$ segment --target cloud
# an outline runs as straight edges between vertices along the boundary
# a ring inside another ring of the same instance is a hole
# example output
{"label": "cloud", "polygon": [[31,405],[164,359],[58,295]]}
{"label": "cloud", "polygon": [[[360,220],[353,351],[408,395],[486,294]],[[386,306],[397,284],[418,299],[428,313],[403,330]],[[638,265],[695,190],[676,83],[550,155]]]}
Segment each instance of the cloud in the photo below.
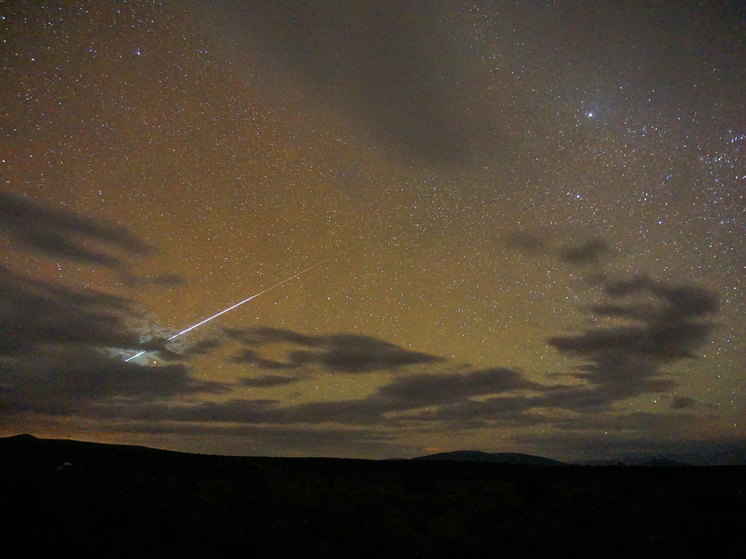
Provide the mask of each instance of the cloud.
{"label": "cloud", "polygon": [[[632,458],[638,456],[659,457],[668,455],[687,463],[698,464],[732,464],[743,463],[743,458],[746,454],[746,441],[742,439],[713,439],[705,440],[693,438],[688,430],[701,429],[704,420],[691,415],[659,413],[635,418],[624,417],[620,423],[625,427],[624,432],[616,431],[613,424],[597,425],[594,430],[586,429],[575,431],[518,432],[509,437],[516,445],[525,445],[529,449],[538,447],[548,454],[559,453],[571,460],[587,460]],[[728,455],[738,459],[729,462]]]}
{"label": "cloud", "polygon": [[[192,402],[188,406],[163,403],[144,404],[139,401],[136,406],[121,406],[118,413],[120,417],[139,420],[240,423],[270,425],[275,424],[306,424],[391,425],[403,422],[487,420],[513,424],[536,423],[536,419],[521,417],[522,413],[535,405],[534,399],[523,396],[494,397],[485,401],[473,401],[471,397],[497,394],[519,390],[541,390],[545,388],[525,379],[520,374],[509,369],[496,368],[458,373],[417,374],[395,379],[367,397],[335,401],[309,402],[287,406],[276,400],[258,400],[234,399],[223,402]],[[266,387],[300,381],[307,377],[282,377],[275,374],[239,380],[243,386]],[[419,412],[413,411],[436,406],[434,410]],[[95,416],[100,410],[88,410]]]}
{"label": "cloud", "polygon": [[76,346],[81,345],[123,347],[135,347],[139,341],[138,336],[127,328],[127,319],[135,315],[131,300],[88,289],[84,290],[73,289],[57,284],[29,278],[0,267],[0,279],[3,285],[0,309],[0,355],[36,351],[48,346]]}
{"label": "cloud", "polygon": [[113,399],[125,398],[132,402],[140,402],[158,398],[191,395],[198,393],[220,393],[228,390],[223,384],[195,379],[189,376],[189,371],[184,365],[171,365],[156,367],[145,367],[125,362],[119,356],[110,356],[85,347],[78,347],[62,352],[49,352],[38,355],[30,354],[0,361],[0,408],[4,414],[22,412],[45,413],[75,413],[94,404],[101,405]]}
{"label": "cloud", "polygon": [[308,347],[312,347],[318,345],[316,338],[289,330],[269,327],[258,327],[246,329],[234,329],[228,328],[224,329],[225,334],[231,339],[235,340],[247,345],[255,345],[260,346],[277,343],[285,343]]}
{"label": "cloud", "polygon": [[653,318],[672,319],[710,315],[718,312],[718,302],[715,294],[701,287],[692,285],[673,285],[654,280],[646,276],[638,276],[631,279],[619,280],[608,280],[605,286],[605,291],[609,296],[618,298],[648,292],[660,298],[667,305],[663,312],[656,312],[652,316]]}
{"label": "cloud", "polygon": [[243,363],[252,365],[257,367],[269,369],[290,369],[297,368],[298,365],[293,363],[286,363],[268,359],[262,358],[259,353],[253,350],[245,350],[238,355],[235,356],[230,360],[234,363]]}
{"label": "cloud", "polygon": [[671,406],[672,409],[685,409],[693,407],[697,404],[696,400],[690,397],[685,397],[677,396],[673,398]]}
{"label": "cloud", "polygon": [[[693,358],[714,326],[711,318],[718,310],[717,300],[714,294],[698,286],[674,285],[643,277],[621,280],[606,280],[603,291],[609,302],[593,305],[589,310],[599,318],[626,320],[626,324],[595,328],[578,334],[549,337],[548,343],[562,352],[584,358],[587,362],[577,367],[577,377],[590,385],[591,391],[587,395],[600,406],[641,394],[669,391],[678,383],[666,375],[663,366],[683,358]],[[563,407],[563,397],[570,403],[583,396],[573,390],[558,389],[553,393],[545,394],[548,404]]]}
{"label": "cloud", "polygon": [[[374,455],[390,456],[394,448],[392,444],[400,435],[387,431],[356,426],[349,428],[338,428],[314,426],[275,426],[240,424],[149,422],[118,421],[106,426],[107,431],[156,435],[173,434],[178,436],[180,441],[192,439],[191,452],[196,447],[198,452],[227,454],[232,455],[244,455],[249,447],[254,449],[261,445],[261,453],[272,455],[297,455],[300,451],[318,456],[322,452],[336,457],[349,456],[351,452],[369,456]],[[401,452],[399,443],[395,447]]]}
{"label": "cloud", "polygon": [[292,368],[316,366],[328,371],[354,374],[382,370],[391,370],[411,365],[443,362],[444,358],[420,352],[412,351],[374,337],[347,333],[315,336],[311,336],[284,329],[268,328],[252,328],[244,330],[230,329],[225,330],[227,337],[254,348],[260,348],[268,345],[279,344],[300,347],[288,351],[286,362],[263,359],[255,349],[247,350],[233,358],[235,362],[244,362],[267,368]]}
{"label": "cloud", "polygon": [[[579,384],[552,386],[530,381],[521,372],[505,367],[443,371],[445,358],[409,349],[375,337],[349,333],[310,335],[281,328],[223,329],[223,338],[170,347],[162,329],[147,342],[141,342],[144,329],[130,326],[145,319],[133,300],[89,289],[75,289],[53,282],[34,279],[0,267],[0,413],[16,418],[42,415],[137,423],[145,430],[202,428],[228,432],[233,429],[280,431],[280,426],[296,428],[299,439],[325,430],[324,425],[345,425],[344,432],[393,433],[393,429],[480,429],[542,425],[569,433],[596,430],[601,426],[631,433],[651,428],[651,418],[639,415],[613,419],[613,404],[629,397],[670,391],[677,386],[676,379],[663,368],[683,358],[693,358],[715,324],[711,321],[718,309],[716,295],[697,286],[668,284],[645,277],[601,280],[603,299],[588,308],[601,325],[578,333],[553,336],[547,342],[561,353],[582,358],[582,364],[554,378],[576,377]],[[127,262],[113,255],[111,248],[133,254],[148,250],[139,240],[125,247],[133,238],[126,230],[101,225],[65,212],[58,213],[21,201],[13,212],[41,222],[44,235],[24,237],[17,223],[4,228],[11,238],[40,253],[123,268]],[[274,388],[302,382],[312,370],[353,375],[396,370],[396,376],[366,396],[347,400],[293,403],[264,399],[243,399],[235,396],[247,388]],[[257,374],[230,384],[195,378],[184,363],[191,355],[204,355],[230,342],[240,347],[231,361],[283,374]],[[573,264],[594,262],[608,251],[608,245],[597,239],[558,249],[534,234],[515,235],[512,247],[535,252],[548,251]],[[114,351],[135,346],[153,352],[169,364],[152,368],[124,362]],[[131,279],[137,285],[177,285],[181,278],[164,274]],[[674,397],[671,408],[682,411],[696,404],[692,398]],[[48,245],[46,235],[54,231],[62,238],[61,244]],[[211,401],[204,395],[221,395],[229,400]],[[668,414],[692,421],[688,412]],[[266,348],[273,358],[262,355]]]}
{"label": "cloud", "polygon": [[[57,282],[36,279],[0,266],[0,414],[77,414],[88,408],[124,399],[131,403],[203,393],[220,393],[228,390],[224,384],[192,378],[189,369],[181,364],[147,367],[125,362],[119,353],[122,349],[138,347],[157,352],[160,359],[171,361],[183,359],[181,355],[165,348],[166,340],[158,338],[141,344],[141,335],[131,326],[144,318],[134,300],[87,288],[73,288]],[[151,249],[124,228],[104,224],[62,210],[50,209],[8,194],[0,193],[0,221],[6,234],[32,252],[68,259],[116,267],[123,271],[128,262],[111,254],[110,249],[120,249],[129,254],[145,254]],[[89,248],[101,244],[101,249]]]}
{"label": "cloud", "polygon": [[605,240],[598,237],[590,237],[569,245],[563,245],[562,242],[566,235],[562,236],[555,232],[544,231],[540,232],[526,230],[518,230],[510,233],[503,238],[506,248],[535,255],[548,254],[555,256],[564,262],[575,265],[583,265],[596,264],[613,253],[613,247]]}
{"label": "cloud", "polygon": [[355,374],[368,372],[376,370],[390,370],[409,365],[440,362],[443,358],[419,352],[411,351],[376,338],[353,334],[339,334],[320,337],[321,346],[317,351],[305,350],[298,350],[290,353],[290,360],[299,365],[316,364],[329,371]]}
{"label": "cloud", "polygon": [[525,389],[542,389],[542,386],[528,380],[519,373],[513,370],[505,368],[493,368],[482,370],[471,371],[464,373],[426,373],[410,375],[398,378],[378,390],[378,395],[400,401],[405,401],[414,404],[428,404],[445,403],[462,400],[472,396],[497,393]]}
{"label": "cloud", "polygon": [[168,341],[161,337],[142,342],[142,335],[131,325],[143,320],[135,302],[129,299],[90,289],[78,289],[65,286],[58,283],[36,280],[4,268],[0,268],[0,280],[2,287],[0,294],[0,357],[25,354],[43,355],[69,351],[72,355],[84,348],[94,349],[109,348],[127,349],[136,347],[157,353],[159,358],[165,361],[184,360],[184,355],[166,348]]}
{"label": "cloud", "polygon": [[[48,207],[8,193],[0,192],[0,230],[12,240],[26,248],[45,255],[112,267],[120,267],[123,260],[111,253],[111,249],[120,249],[130,254],[139,255],[148,254],[153,249],[123,227],[105,223],[75,214],[64,209]],[[98,248],[91,248],[92,244]]]}
{"label": "cloud", "polygon": [[537,405],[535,399],[521,395],[493,397],[481,400],[475,400],[469,399],[406,415],[406,420],[427,421],[440,421],[452,426],[460,428],[488,428],[496,425],[516,427],[535,424],[542,422],[547,423],[548,419],[537,414],[527,413]]}
{"label": "cloud", "polygon": [[303,377],[295,376],[291,377],[267,374],[256,377],[243,378],[239,382],[240,385],[251,387],[271,387],[294,383],[296,383],[306,379],[308,377]]}
{"label": "cloud", "polygon": [[169,273],[158,273],[156,274],[148,274],[142,277],[129,274],[123,275],[123,283],[130,287],[138,287],[138,288],[150,286],[159,287],[176,287],[184,285],[186,281],[183,277],[177,274]]}
{"label": "cloud", "polygon": [[116,418],[147,421],[158,421],[240,423],[254,424],[271,423],[281,423],[274,416],[273,412],[277,407],[278,401],[269,399],[230,399],[219,402],[207,401],[189,401],[185,403],[175,403],[167,401],[121,401],[105,402],[100,405],[94,405],[81,412],[89,417],[106,418]]}
{"label": "cloud", "polygon": [[400,407],[389,401],[373,397],[366,398],[325,402],[310,402],[287,406],[276,400],[268,399],[246,399],[236,398],[219,402],[205,401],[192,401],[187,405],[164,402],[124,402],[89,408],[84,413],[91,417],[113,417],[136,420],[190,422],[208,422],[262,425],[317,424],[373,425],[382,423],[382,414]]}
{"label": "cloud", "polygon": [[[0,191],[0,231],[25,249],[48,256],[116,268],[120,270],[123,283],[131,287],[142,287],[146,286],[169,287],[183,285],[184,280],[181,276],[170,273],[156,273],[138,277],[126,271],[127,264],[126,257],[147,255],[153,252],[154,248],[141,240],[124,227],[83,216],[61,208],[40,204],[22,197]],[[124,257],[116,253],[123,253]]]}
{"label": "cloud", "polygon": [[582,385],[574,386],[559,386],[553,387],[543,394],[531,400],[534,406],[551,409],[566,410],[576,412],[597,412],[605,410],[616,400],[624,398],[631,392],[636,392],[637,388],[630,390],[628,387],[626,391],[615,391],[606,386],[602,387]]}
{"label": "cloud", "polygon": [[490,115],[480,108],[487,107],[475,93],[474,84],[483,66],[479,56],[463,42],[454,40],[454,32],[470,33],[468,27],[444,26],[443,21],[448,17],[442,5],[428,3],[409,3],[404,11],[397,2],[388,1],[371,3],[338,0],[319,3],[259,2],[225,2],[203,9],[203,19],[214,23],[219,36],[229,35],[247,54],[264,53],[251,68],[252,74],[261,74],[265,82],[283,83],[283,77],[276,74],[283,69],[330,105],[345,110],[348,120],[357,121],[385,147],[394,146],[397,152],[431,164],[442,165],[463,164],[472,157],[475,146],[494,146],[495,134]]}
{"label": "cloud", "polygon": [[567,263],[579,265],[597,263],[604,257],[611,253],[611,248],[609,244],[602,239],[594,238],[572,246],[561,248],[559,252],[561,259]]}
{"label": "cloud", "polygon": [[512,250],[517,250],[527,252],[533,254],[537,254],[545,252],[548,248],[547,240],[536,233],[529,231],[522,230],[512,232],[505,237],[504,240],[506,247]]}
{"label": "cloud", "polygon": [[554,420],[554,426],[559,429],[581,433],[586,432],[611,432],[617,435],[640,432],[652,433],[662,433],[677,429],[682,426],[689,427],[702,419],[690,414],[672,413],[664,412],[658,413],[637,411],[626,413],[603,413],[595,414],[591,417],[583,416],[565,417]]}
{"label": "cloud", "polygon": [[[408,408],[407,404],[403,405],[384,398],[370,396],[365,398],[334,401],[316,401],[287,406],[276,400],[233,399],[220,402],[193,402],[186,406],[163,403],[139,403],[135,405],[122,405],[116,412],[117,417],[133,419],[160,421],[214,422],[263,425],[282,424],[319,424],[374,425],[383,423],[385,413]],[[94,416],[111,413],[110,408],[88,411]]]}
{"label": "cloud", "polygon": [[215,339],[206,339],[190,343],[182,350],[182,354],[187,355],[202,355],[207,354],[220,347],[222,341]]}
{"label": "cloud", "polygon": [[402,406],[391,401],[374,397],[324,402],[310,402],[287,406],[276,400],[268,399],[248,399],[236,398],[219,402],[207,401],[189,401],[187,406],[181,403],[136,401],[106,402],[99,406],[90,406],[80,413],[89,417],[103,418],[110,417],[146,421],[204,422],[264,425],[303,424],[322,424],[327,423],[352,425],[369,424],[367,425],[382,424],[384,412],[399,410]]}

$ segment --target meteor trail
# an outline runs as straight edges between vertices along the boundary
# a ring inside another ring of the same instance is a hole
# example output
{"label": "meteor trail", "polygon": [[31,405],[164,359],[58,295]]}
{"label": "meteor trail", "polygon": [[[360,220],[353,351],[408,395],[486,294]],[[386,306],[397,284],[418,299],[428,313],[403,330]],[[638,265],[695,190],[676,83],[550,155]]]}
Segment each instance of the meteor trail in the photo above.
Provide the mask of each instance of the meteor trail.
{"label": "meteor trail", "polygon": [[[333,256],[327,258],[286,278],[255,294],[242,300],[235,304],[177,333],[166,339],[166,341],[170,341],[208,322],[238,307],[283,284],[296,278],[305,273],[318,267],[339,255],[339,252]],[[146,353],[146,349],[124,360],[126,363]]]}

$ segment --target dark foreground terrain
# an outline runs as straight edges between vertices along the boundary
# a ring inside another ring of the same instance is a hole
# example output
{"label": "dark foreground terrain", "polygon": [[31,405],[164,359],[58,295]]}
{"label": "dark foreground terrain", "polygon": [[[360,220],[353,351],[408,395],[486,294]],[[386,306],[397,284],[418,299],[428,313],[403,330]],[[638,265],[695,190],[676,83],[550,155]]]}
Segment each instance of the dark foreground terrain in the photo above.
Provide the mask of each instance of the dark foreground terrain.
{"label": "dark foreground terrain", "polygon": [[564,467],[465,462],[217,457],[169,452],[143,448],[38,439],[22,436],[0,440],[1,535],[4,550],[20,542],[23,557],[39,550],[46,557],[276,557],[652,557],[662,554],[687,557],[746,556],[746,467]]}

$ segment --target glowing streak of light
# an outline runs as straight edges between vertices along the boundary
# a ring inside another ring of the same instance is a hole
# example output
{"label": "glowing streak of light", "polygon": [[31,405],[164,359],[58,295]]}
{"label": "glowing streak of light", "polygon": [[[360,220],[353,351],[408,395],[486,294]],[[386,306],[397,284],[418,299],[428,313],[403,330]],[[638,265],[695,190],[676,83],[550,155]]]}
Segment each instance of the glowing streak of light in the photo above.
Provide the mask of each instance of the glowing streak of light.
{"label": "glowing streak of light", "polygon": [[128,362],[146,353],[146,351],[140,351],[140,352],[124,360],[126,362]]}
{"label": "glowing streak of light", "polygon": [[[304,269],[289,277],[268,287],[261,291],[203,320],[169,337],[166,341],[170,341],[208,322],[236,308],[285,283],[294,279],[307,272],[320,266],[326,262],[338,256],[338,254],[325,259],[309,267]],[[144,350],[124,360],[126,363],[144,354],[148,350]]]}

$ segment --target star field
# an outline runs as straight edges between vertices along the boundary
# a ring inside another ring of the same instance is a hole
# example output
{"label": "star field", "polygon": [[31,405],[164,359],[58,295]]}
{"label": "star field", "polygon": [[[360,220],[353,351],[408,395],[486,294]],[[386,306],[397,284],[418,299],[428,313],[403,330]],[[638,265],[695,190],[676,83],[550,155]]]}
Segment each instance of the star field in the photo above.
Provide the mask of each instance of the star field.
{"label": "star field", "polygon": [[[0,343],[1,430],[144,444],[224,453],[385,457],[461,448],[529,452],[564,459],[744,442],[744,179],[744,13],[737,3],[613,3],[441,2],[403,6],[397,2],[328,2],[314,8],[294,2],[195,2],[5,2],[0,7],[3,112],[0,118],[3,268],[8,276],[2,322],[9,343]],[[332,260],[171,344],[164,338],[330,256]],[[60,316],[81,314],[78,337],[66,333]],[[124,366],[120,361],[143,348],[148,354]],[[121,386],[111,374],[133,379]]]}

